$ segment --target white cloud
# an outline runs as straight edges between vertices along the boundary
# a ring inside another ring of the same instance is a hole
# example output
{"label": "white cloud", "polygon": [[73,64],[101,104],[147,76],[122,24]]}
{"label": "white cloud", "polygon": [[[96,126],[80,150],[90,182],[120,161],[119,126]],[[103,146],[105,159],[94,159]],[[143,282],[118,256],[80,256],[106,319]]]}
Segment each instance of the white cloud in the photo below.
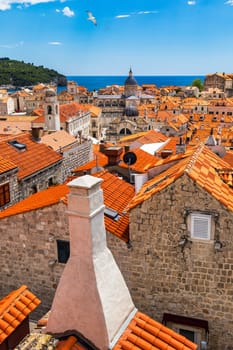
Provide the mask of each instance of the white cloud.
{"label": "white cloud", "polygon": [[57,41],[51,41],[53,42],[48,42],[49,45],[57,46],[62,45],[62,43]]}
{"label": "white cloud", "polygon": [[139,11],[131,14],[138,15],[153,14],[158,13],[158,11],[157,11]]}
{"label": "white cloud", "polygon": [[127,18],[131,16],[132,15],[126,14],[124,15],[118,15],[114,17],[116,18]]}
{"label": "white cloud", "polygon": [[231,6],[233,6],[233,0],[229,0],[224,3]]}
{"label": "white cloud", "polygon": [[191,5],[196,5],[196,1],[195,0],[191,0],[187,2],[187,4],[193,6]]}
{"label": "white cloud", "polygon": [[154,14],[159,12],[157,11],[139,11],[137,12],[132,12],[128,14],[120,15],[115,16],[115,18],[127,18],[132,16],[133,15],[141,15]]}
{"label": "white cloud", "polygon": [[73,12],[67,5],[62,11],[64,16],[71,17],[73,17],[75,13],[74,14],[74,10]]}
{"label": "white cloud", "polygon": [[0,0],[0,11],[10,10],[12,5],[17,4],[19,5],[17,6],[22,6],[27,7],[25,6],[35,5],[40,3],[44,3],[53,2],[57,0]]}
{"label": "white cloud", "polygon": [[20,41],[20,42],[13,44],[0,44],[1,49],[2,48],[13,49],[24,45],[24,41]]}

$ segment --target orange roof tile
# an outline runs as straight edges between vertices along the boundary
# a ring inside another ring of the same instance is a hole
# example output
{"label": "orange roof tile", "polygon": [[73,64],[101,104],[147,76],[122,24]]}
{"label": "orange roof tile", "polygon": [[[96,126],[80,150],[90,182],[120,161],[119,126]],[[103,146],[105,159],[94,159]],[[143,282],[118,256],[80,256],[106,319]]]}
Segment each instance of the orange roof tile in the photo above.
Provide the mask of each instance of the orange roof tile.
{"label": "orange roof tile", "polygon": [[[130,168],[133,172],[134,171],[141,173],[147,172],[150,168],[154,167],[159,159],[155,156],[150,154],[139,148],[135,148],[137,149],[133,149],[133,153],[136,155],[137,159],[136,163],[130,166]],[[128,166],[125,162],[124,164],[123,160],[122,160],[119,165],[120,167],[124,168],[128,168]],[[121,159],[123,159],[125,152],[121,154]]]}
{"label": "orange roof tile", "polygon": [[71,145],[77,143],[77,141],[75,137],[64,130],[58,130],[60,131],[56,131],[50,134],[45,134],[45,135],[41,137],[41,142],[52,148],[54,151],[58,151],[63,148]]}
{"label": "orange roof tile", "polygon": [[[197,345],[192,342],[183,336],[165,326],[146,315],[140,312],[137,312],[127,327],[114,346],[113,350],[197,350]],[[57,346],[55,350],[79,350],[87,348],[80,345],[78,340],[75,336],[71,336],[64,340],[60,341]]]}
{"label": "orange roof tile", "polygon": [[229,165],[203,145],[200,145],[193,153],[191,156],[183,159],[175,165],[172,166],[167,170],[145,183],[129,204],[128,209],[131,209],[149,198],[154,194],[160,191],[172,183],[178,178],[186,174],[209,193],[230,210],[233,211],[233,191],[221,178],[217,170],[225,169],[229,167]]}
{"label": "orange roof tile", "polygon": [[27,286],[23,285],[18,289],[13,291],[1,300],[0,301],[0,344],[17,328],[26,317],[28,317],[31,312],[40,304],[40,300],[32,293],[28,290]]}
{"label": "orange roof tile", "polygon": [[[104,195],[104,204],[108,207],[118,212],[119,216],[118,221],[105,216],[105,225],[107,230],[126,242],[128,241],[129,229],[129,214],[124,212],[126,207],[135,194],[134,186],[117,177],[106,171],[105,171],[92,175],[104,179],[101,184]],[[36,193],[25,199],[0,212],[0,219],[49,206],[63,201],[67,203],[66,197],[69,192],[69,188],[65,184],[54,186],[40,192]]]}
{"label": "orange roof tile", "polygon": [[139,138],[138,138],[136,142],[140,143],[141,145],[150,143],[163,142],[167,140],[168,138],[164,135],[161,133],[154,130],[150,130],[143,136]]}
{"label": "orange roof tile", "polygon": [[198,346],[183,336],[170,329],[146,315],[138,311],[124,332],[113,348],[113,350],[127,350],[131,349],[156,350],[196,350]]}
{"label": "orange roof tile", "polygon": [[12,162],[8,160],[3,158],[0,155],[0,174],[2,174],[6,172],[10,171],[17,168],[17,165]]}
{"label": "orange roof tile", "polygon": [[64,184],[63,185],[59,185],[50,187],[49,188],[42,191],[36,193],[17,203],[0,212],[0,219],[7,217],[24,213],[30,211],[45,207],[59,203],[69,192],[69,188]]}
{"label": "orange roof tile", "polygon": [[[47,146],[41,143],[37,143],[32,140],[30,134],[21,134],[12,138],[12,136],[7,138],[0,142],[0,156],[13,163],[17,165],[19,169],[18,176],[19,179],[22,179],[36,172],[54,164],[61,160],[63,157],[56,152],[52,150]],[[18,150],[7,142],[12,140],[17,140],[18,142],[26,145],[26,150],[22,151]]]}

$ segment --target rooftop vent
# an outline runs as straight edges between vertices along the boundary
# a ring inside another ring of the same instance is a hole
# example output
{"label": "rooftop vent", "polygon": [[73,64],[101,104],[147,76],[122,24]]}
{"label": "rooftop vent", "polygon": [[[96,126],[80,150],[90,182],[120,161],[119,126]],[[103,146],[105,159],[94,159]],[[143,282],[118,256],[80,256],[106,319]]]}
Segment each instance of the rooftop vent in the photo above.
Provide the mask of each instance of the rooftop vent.
{"label": "rooftop vent", "polygon": [[22,151],[26,150],[26,145],[17,141],[18,140],[12,140],[7,143],[9,144],[16,148],[17,150]]}

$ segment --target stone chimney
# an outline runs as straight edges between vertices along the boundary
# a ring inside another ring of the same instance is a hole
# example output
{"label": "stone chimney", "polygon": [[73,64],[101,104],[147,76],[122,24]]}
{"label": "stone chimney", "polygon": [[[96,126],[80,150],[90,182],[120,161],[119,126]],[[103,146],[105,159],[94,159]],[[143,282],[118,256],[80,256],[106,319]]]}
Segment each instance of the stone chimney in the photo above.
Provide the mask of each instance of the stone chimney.
{"label": "stone chimney", "polygon": [[104,350],[111,348],[111,346],[119,337],[123,327],[128,324],[136,311],[129,292],[119,269],[116,264],[114,259],[106,244],[106,235],[104,223],[104,214],[103,195],[101,187],[101,179],[93,177],[89,175],[85,175],[68,183],[70,190],[68,197],[68,211],[70,238],[70,257],[66,265],[55,295],[45,332],[60,337],[66,335],[76,334],[86,340],[99,349]]}

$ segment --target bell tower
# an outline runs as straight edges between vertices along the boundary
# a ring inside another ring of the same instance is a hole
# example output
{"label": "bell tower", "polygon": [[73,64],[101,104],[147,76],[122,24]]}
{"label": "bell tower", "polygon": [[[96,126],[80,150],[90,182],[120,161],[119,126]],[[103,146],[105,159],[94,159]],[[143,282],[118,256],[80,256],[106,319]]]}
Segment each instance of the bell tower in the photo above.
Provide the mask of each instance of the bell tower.
{"label": "bell tower", "polygon": [[49,131],[56,131],[60,130],[60,121],[59,104],[57,98],[56,92],[52,89],[49,89],[45,91],[45,101],[44,105],[45,117],[45,128]]}

